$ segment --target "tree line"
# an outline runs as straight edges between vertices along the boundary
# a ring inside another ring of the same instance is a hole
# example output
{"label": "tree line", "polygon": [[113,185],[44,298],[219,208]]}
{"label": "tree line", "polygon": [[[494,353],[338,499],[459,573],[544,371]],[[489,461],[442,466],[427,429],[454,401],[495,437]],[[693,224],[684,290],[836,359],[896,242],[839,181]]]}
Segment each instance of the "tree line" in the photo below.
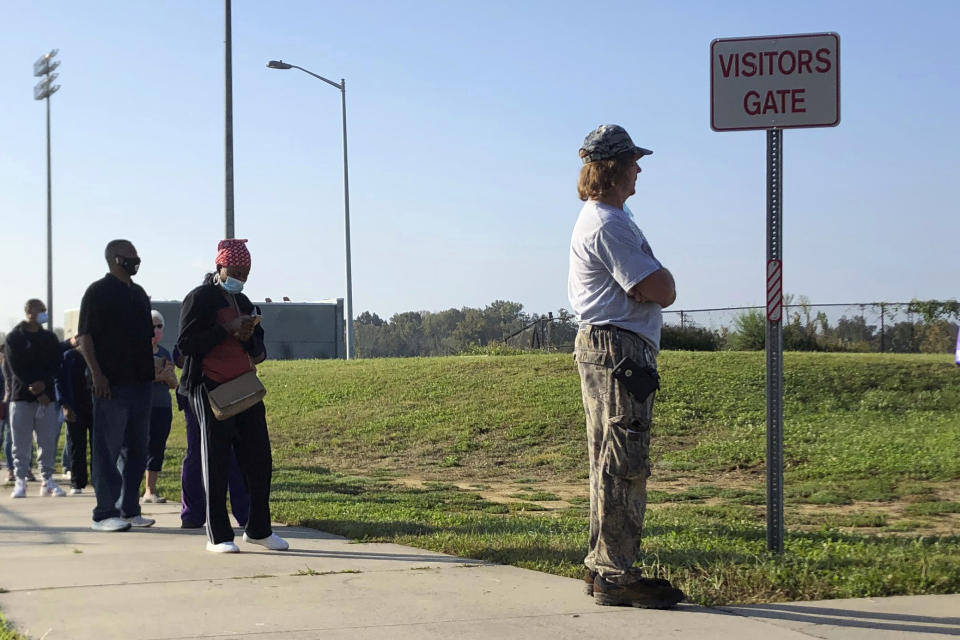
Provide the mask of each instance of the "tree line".
{"label": "tree line", "polygon": [[[482,308],[453,308],[440,312],[414,311],[398,313],[386,320],[369,311],[362,312],[354,322],[355,348],[358,358],[438,356],[468,353],[505,353],[534,348],[571,351],[578,326],[575,318],[566,308],[546,314],[527,313],[520,302],[497,300]],[[833,322],[801,295],[784,316],[783,341],[785,350],[818,351],[929,353],[950,353],[956,346],[960,305],[957,301],[913,301],[906,310],[912,319],[892,321],[884,326],[878,322],[870,322],[863,313],[843,317]],[[746,310],[735,317],[731,326],[713,329],[687,324],[683,326],[664,324],[661,340],[661,349],[704,350],[762,350],[765,344],[766,318],[761,310]]]}

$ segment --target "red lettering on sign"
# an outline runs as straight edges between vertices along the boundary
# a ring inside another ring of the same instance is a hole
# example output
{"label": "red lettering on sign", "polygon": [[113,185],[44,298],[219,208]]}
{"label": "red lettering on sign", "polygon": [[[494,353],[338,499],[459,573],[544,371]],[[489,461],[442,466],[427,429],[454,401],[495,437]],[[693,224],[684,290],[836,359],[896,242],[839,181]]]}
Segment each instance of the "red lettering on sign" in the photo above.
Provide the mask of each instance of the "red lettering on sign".
{"label": "red lettering on sign", "polygon": [[731,54],[727,59],[725,65],[724,56],[720,54],[719,58],[721,70],[724,78],[728,78],[729,77],[735,61],[738,61],[739,56],[735,54]]}
{"label": "red lettering on sign", "polygon": [[[761,54],[766,60],[766,65],[768,69],[768,75],[774,75],[774,59],[777,55],[777,51],[766,51]],[[761,64],[761,71],[760,75],[764,75],[763,70],[763,64]]]}
{"label": "red lettering on sign", "polygon": [[[781,74],[785,75],[789,75],[793,73],[796,67],[796,55],[791,51],[785,51],[780,53],[778,60],[778,68]],[[784,62],[785,58],[788,58],[789,66],[786,66]]]}
{"label": "red lettering on sign", "polygon": [[741,75],[748,77],[752,77],[756,75],[757,69],[756,59],[757,57],[756,53],[748,52],[742,56],[742,61],[744,70]]}
{"label": "red lettering on sign", "polygon": [[805,93],[805,89],[793,89],[791,92],[791,111],[794,113],[806,113],[805,104],[805,99],[803,95]]}
{"label": "red lettering on sign", "polygon": [[757,91],[751,90],[744,95],[743,103],[744,111],[749,115],[785,114],[790,113],[805,113],[805,89],[801,88],[782,89],[767,91],[763,97]]}
{"label": "red lettering on sign", "polygon": [[829,59],[830,49],[822,48],[816,52],[816,60],[823,64],[815,66],[815,70],[819,73],[826,73],[832,68],[832,64],[830,58]]}
{"label": "red lettering on sign", "polygon": [[800,74],[804,73],[804,69],[806,69],[806,73],[812,73],[811,67],[811,63],[813,56],[812,52],[810,50],[802,49],[798,51],[798,62],[797,67]]}

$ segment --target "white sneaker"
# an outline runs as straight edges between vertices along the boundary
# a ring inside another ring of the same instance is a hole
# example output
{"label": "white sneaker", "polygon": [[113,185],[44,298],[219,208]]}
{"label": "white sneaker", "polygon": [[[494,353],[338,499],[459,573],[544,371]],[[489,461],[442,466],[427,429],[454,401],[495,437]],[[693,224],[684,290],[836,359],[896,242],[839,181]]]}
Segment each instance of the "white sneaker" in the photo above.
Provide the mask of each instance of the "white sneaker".
{"label": "white sneaker", "polygon": [[73,496],[74,495],[80,495],[84,492],[82,488],[71,488],[70,492],[69,490],[69,495]]}
{"label": "white sneaker", "polygon": [[233,541],[227,541],[215,544],[209,541],[206,544],[206,550],[211,552],[220,553],[238,553],[239,549]]}
{"label": "white sneaker", "polygon": [[55,497],[62,497],[67,494],[57,484],[52,478],[42,482],[39,494],[40,496]]}
{"label": "white sneaker", "polygon": [[11,494],[11,498],[26,498],[26,480],[23,478],[16,478],[14,488]]}
{"label": "white sneaker", "polygon": [[131,524],[123,518],[113,517],[98,521],[93,521],[91,527],[94,531],[109,532],[117,532],[129,530],[131,526]]}
{"label": "white sneaker", "polygon": [[244,532],[243,537],[244,542],[259,545],[271,550],[285,550],[289,549],[289,545],[287,541],[273,533],[269,537],[261,539],[252,539]]}
{"label": "white sneaker", "polygon": [[154,525],[156,521],[153,519],[144,517],[141,515],[135,515],[137,516],[127,517],[123,518],[123,520],[129,523],[133,527],[138,527],[145,528]]}

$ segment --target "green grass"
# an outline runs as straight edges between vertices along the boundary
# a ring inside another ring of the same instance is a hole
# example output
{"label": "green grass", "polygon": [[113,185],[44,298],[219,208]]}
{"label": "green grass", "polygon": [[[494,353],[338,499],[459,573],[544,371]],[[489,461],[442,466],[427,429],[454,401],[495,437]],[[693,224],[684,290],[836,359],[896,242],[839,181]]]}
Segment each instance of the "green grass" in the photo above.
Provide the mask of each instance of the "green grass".
{"label": "green grass", "polygon": [[15,630],[12,625],[8,622],[4,616],[0,612],[0,640],[28,640],[27,638]]}
{"label": "green grass", "polygon": [[[664,386],[657,398],[652,457],[654,466],[641,563],[650,573],[675,580],[698,604],[960,592],[960,520],[954,500],[960,481],[960,373],[946,356],[785,354],[785,435],[786,553],[779,557],[765,552],[764,513],[765,402],[763,353],[666,352],[659,357]],[[315,527],[363,541],[388,541],[574,577],[579,574],[588,532],[587,465],[579,381],[570,354],[372,360],[268,362],[262,366],[275,463],[273,516],[281,521]],[[169,462],[183,455],[181,421],[170,440]],[[176,475],[168,461],[160,490],[176,496]],[[547,506],[559,497],[569,506]]]}

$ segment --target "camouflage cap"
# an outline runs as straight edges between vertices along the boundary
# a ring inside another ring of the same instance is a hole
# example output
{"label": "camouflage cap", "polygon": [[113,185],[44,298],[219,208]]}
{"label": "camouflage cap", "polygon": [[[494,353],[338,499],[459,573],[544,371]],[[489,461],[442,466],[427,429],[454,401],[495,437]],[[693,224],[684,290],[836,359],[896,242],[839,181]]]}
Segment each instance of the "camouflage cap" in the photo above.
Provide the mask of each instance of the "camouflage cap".
{"label": "camouflage cap", "polygon": [[624,128],[618,125],[601,125],[587,135],[582,146],[579,150],[579,155],[585,164],[595,161],[609,159],[624,153],[633,152],[640,156],[653,154],[652,151],[635,145]]}

